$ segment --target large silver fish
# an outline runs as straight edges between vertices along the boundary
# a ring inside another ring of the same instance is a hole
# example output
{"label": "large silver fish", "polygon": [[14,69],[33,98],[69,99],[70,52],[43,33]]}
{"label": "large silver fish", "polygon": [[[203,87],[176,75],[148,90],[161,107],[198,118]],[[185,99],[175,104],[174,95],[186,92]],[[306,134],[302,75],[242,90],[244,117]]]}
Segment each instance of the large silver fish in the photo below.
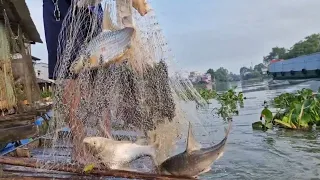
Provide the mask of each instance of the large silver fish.
{"label": "large silver fish", "polygon": [[127,166],[130,162],[139,158],[147,156],[151,157],[156,164],[155,158],[156,154],[156,150],[158,146],[157,142],[151,145],[140,145],[136,143],[129,141],[119,141],[102,137],[85,137],[83,143],[92,150],[93,155],[100,159],[103,164],[112,169],[116,169],[129,170]]}
{"label": "large silver fish", "polygon": [[78,73],[84,67],[93,68],[97,67],[102,66],[115,61],[123,56],[130,47],[131,43],[131,38],[134,32],[134,29],[130,27],[127,27],[120,30],[112,31],[104,31],[102,32],[90,41],[85,50],[85,52],[73,66],[71,67],[73,72]]}
{"label": "large silver fish", "polygon": [[159,169],[160,173],[164,174],[182,176],[196,177],[201,174],[207,172],[211,169],[212,164],[221,157],[222,157],[226,143],[231,127],[231,122],[230,120],[228,129],[226,129],[226,133],[224,139],[219,143],[211,147],[205,148],[200,148],[200,145],[196,141],[193,135],[192,130],[191,124],[189,122],[189,128],[187,142],[187,147],[185,151],[181,153],[169,158],[162,163],[161,164],[158,169]]}
{"label": "large silver fish", "polygon": [[[120,17],[123,24],[125,28],[121,29],[114,24],[113,23],[110,16],[110,8],[105,3],[105,8],[103,16],[102,32],[91,40],[82,54],[71,66],[71,72],[77,74],[84,68],[92,69],[101,66],[105,66],[125,59],[125,54],[129,49],[131,45],[131,39],[133,35],[134,31],[132,13],[132,6],[138,11],[141,16],[147,14],[150,9],[148,5],[145,0],[131,0],[125,1],[121,0],[117,0],[117,4],[121,4],[121,6],[117,8],[117,13],[124,15]],[[100,3],[100,0],[83,0],[78,2],[78,6],[96,5]]]}

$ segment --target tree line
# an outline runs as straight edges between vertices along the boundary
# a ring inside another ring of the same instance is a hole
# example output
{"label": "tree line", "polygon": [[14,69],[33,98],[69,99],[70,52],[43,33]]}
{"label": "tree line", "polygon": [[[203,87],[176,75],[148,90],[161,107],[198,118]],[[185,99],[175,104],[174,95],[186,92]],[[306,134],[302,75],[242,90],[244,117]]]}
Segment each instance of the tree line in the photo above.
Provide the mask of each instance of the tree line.
{"label": "tree line", "polygon": [[283,47],[274,47],[269,54],[263,57],[263,63],[267,64],[273,59],[285,59],[283,60],[294,58],[299,56],[306,55],[318,52],[320,52],[320,34],[313,34],[311,35],[306,37],[302,40],[294,44],[291,48],[287,49]]}
{"label": "tree line", "polygon": [[320,34],[313,34],[306,37],[293,45],[291,48],[287,49],[283,47],[273,47],[269,54],[263,57],[263,63],[258,64],[253,67],[240,67],[240,75],[234,74],[230,72],[225,68],[221,67],[216,70],[210,69],[206,72],[212,75],[210,76],[217,81],[227,82],[228,81],[238,81],[241,79],[246,80],[256,78],[263,78],[267,75],[263,75],[263,69],[267,67],[271,60],[276,59],[285,59],[283,60],[294,58],[299,56],[306,55],[318,52],[320,52]]}
{"label": "tree line", "polygon": [[223,82],[234,81],[238,81],[240,80],[240,76],[231,72],[230,72],[226,69],[222,67],[221,67],[216,70],[210,69],[212,68],[208,69],[207,73],[211,75],[211,79],[217,81]]}

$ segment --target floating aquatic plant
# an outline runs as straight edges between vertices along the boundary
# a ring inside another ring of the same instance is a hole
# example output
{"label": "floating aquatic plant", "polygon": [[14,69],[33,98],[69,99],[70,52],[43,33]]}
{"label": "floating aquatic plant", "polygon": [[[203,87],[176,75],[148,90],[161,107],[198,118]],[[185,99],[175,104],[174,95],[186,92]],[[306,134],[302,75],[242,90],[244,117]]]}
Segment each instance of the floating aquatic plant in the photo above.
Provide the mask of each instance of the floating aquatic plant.
{"label": "floating aquatic plant", "polygon": [[[272,123],[273,117],[273,115],[271,111],[266,107],[262,110],[260,118],[260,121],[258,121],[252,124],[252,128],[258,130],[263,130],[265,131],[269,129],[272,129],[273,125]],[[264,119],[264,123],[263,124],[262,119]]]}
{"label": "floating aquatic plant", "polygon": [[320,98],[319,91],[315,94],[311,89],[307,89],[303,88],[305,89],[300,90],[295,93],[284,93],[274,98],[273,102],[273,106],[279,109],[275,116],[272,116],[272,112],[265,107],[261,114],[265,119],[265,125],[260,121],[253,123],[252,126],[255,129],[262,129],[264,130],[273,128],[271,125],[275,125],[286,128],[291,129],[308,129],[314,125],[320,126]]}

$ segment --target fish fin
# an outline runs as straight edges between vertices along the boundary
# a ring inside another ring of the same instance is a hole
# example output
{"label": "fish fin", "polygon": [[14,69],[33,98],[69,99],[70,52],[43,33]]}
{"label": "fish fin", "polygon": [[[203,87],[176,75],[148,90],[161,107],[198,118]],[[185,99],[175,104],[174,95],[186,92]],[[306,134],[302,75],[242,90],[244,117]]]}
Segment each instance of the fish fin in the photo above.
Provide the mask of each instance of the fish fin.
{"label": "fish fin", "polygon": [[87,62],[87,58],[86,60],[84,57],[80,57],[77,59],[71,64],[70,71],[76,73],[74,74],[78,74],[85,66],[85,62]]}
{"label": "fish fin", "polygon": [[138,11],[141,16],[143,16],[147,14],[150,10],[150,8],[146,1],[147,0],[132,0],[132,6]]}
{"label": "fish fin", "polygon": [[141,145],[146,145],[147,143],[146,144],[146,139],[142,137],[138,137],[136,141],[135,142],[136,144]]}
{"label": "fish fin", "polygon": [[150,139],[150,140],[152,143],[153,148],[158,149],[160,145],[159,139],[157,139],[157,134],[154,132],[152,132]]}
{"label": "fish fin", "polygon": [[107,1],[104,6],[103,19],[102,29],[105,30],[109,30],[113,31],[121,29],[115,25],[112,21],[111,17],[110,16],[111,12],[111,8],[110,4],[107,4]]}
{"label": "fish fin", "polygon": [[187,152],[191,152],[197,150],[198,150],[202,147],[201,146],[196,140],[194,137],[192,130],[192,126],[190,121],[189,123],[188,135],[187,140],[187,146],[186,150]]}

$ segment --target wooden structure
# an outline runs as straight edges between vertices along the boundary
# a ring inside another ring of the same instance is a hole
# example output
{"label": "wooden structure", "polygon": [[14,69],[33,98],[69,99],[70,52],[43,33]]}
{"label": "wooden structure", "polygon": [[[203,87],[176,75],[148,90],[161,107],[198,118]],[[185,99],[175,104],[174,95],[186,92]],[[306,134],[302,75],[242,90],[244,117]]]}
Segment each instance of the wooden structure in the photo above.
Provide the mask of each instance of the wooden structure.
{"label": "wooden structure", "polygon": [[[99,169],[94,168],[93,170],[87,173],[84,173],[83,170],[84,167],[81,167],[69,164],[51,164],[47,163],[46,165],[51,165],[49,166],[55,167],[51,170],[62,173],[64,172],[68,172],[69,177],[66,178],[67,179],[72,179],[72,177],[82,176],[83,177],[87,176],[88,177],[95,178],[100,177],[98,178],[105,177],[119,177],[131,179],[148,179],[152,180],[156,179],[179,180],[186,179],[184,180],[190,179],[194,179],[196,178],[182,176],[166,175],[155,174],[138,172],[121,170]],[[41,166],[36,160],[28,158],[1,157],[0,158],[0,163],[10,165],[17,166],[21,166],[35,168],[40,168]],[[52,173],[52,171],[50,172],[46,172],[47,175],[49,175],[47,173]],[[52,178],[52,175],[48,176]],[[61,179],[65,179],[65,178],[61,178]],[[6,171],[6,169],[3,170]],[[21,170],[20,173],[21,175]]]}
{"label": "wooden structure", "polygon": [[[0,138],[0,149],[8,143],[17,141],[38,135],[39,134],[39,130],[37,126],[33,125],[37,116],[41,115],[43,109],[47,110],[47,107],[40,107],[37,102],[40,100],[40,92],[33,66],[33,61],[36,58],[31,55],[31,44],[42,43],[40,36],[33,22],[25,0],[0,0],[0,24],[2,28],[2,35],[6,37],[5,40],[9,47],[8,53],[9,55],[7,60],[0,59],[0,71],[4,66],[6,69],[0,72],[0,79],[5,74],[10,81],[0,81],[5,83],[0,84],[0,131],[2,135]],[[15,98],[10,100],[6,99],[6,93],[1,91],[6,91],[6,87],[11,87]],[[2,62],[7,62],[7,64],[1,63]]]}
{"label": "wooden structure", "polygon": [[[15,100],[15,104],[9,102],[4,96],[0,97],[1,105],[2,103],[1,110],[6,109],[10,109],[14,107],[18,109],[19,103],[23,102],[27,102],[31,104],[40,99],[40,93],[38,85],[37,85],[35,73],[33,69],[33,63],[31,53],[31,44],[37,43],[42,43],[40,36],[31,18],[29,10],[26,4],[25,0],[0,0],[0,21],[1,25],[5,27],[3,31],[6,31],[8,43],[10,47],[11,59],[11,69],[7,70],[11,76],[13,76],[13,83],[0,84],[0,86],[11,86],[13,87],[16,99]],[[19,92],[20,89],[23,92]]]}
{"label": "wooden structure", "polygon": [[37,78],[37,82],[39,86],[41,91],[43,92],[47,91],[52,92],[52,87],[54,83],[50,81],[45,80],[40,78]]}

